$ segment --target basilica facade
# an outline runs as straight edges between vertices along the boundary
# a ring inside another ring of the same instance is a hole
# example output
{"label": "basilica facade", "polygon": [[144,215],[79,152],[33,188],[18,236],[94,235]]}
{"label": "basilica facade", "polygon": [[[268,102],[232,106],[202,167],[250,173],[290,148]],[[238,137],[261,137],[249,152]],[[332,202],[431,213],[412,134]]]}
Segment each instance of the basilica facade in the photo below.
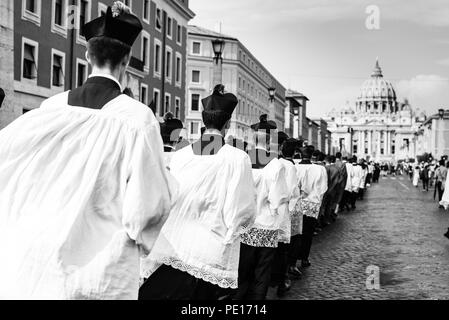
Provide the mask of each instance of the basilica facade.
{"label": "basilica facade", "polygon": [[332,133],[332,141],[334,149],[342,152],[344,156],[354,155],[360,158],[382,162],[396,162],[402,160],[413,159],[417,156],[413,139],[420,125],[425,119],[425,115],[412,108],[407,101],[399,102],[392,83],[384,79],[382,70],[377,60],[370,78],[363,83],[360,93],[352,107],[347,106],[339,110],[333,109],[325,119],[328,123],[328,128]]}

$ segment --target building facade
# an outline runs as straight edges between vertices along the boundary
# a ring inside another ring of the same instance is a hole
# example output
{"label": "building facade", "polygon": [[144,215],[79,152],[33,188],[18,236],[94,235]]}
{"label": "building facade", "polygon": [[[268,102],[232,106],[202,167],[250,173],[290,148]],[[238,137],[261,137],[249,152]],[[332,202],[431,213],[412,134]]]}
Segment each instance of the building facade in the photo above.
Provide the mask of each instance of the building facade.
{"label": "building facade", "polygon": [[416,150],[416,157],[427,153],[431,154],[436,159],[440,159],[442,156],[449,155],[449,110],[445,110],[443,115],[435,114],[426,119],[421,125],[413,140]]}
{"label": "building facade", "polygon": [[[113,0],[20,0],[14,2],[13,15],[13,56],[12,63],[14,71],[13,84],[14,104],[7,109],[10,111],[1,113],[3,127],[25,112],[39,107],[43,100],[55,94],[78,87],[86,80],[91,70],[86,60],[86,41],[79,26],[105,13],[108,5],[112,5]],[[158,116],[162,117],[167,111],[171,111],[182,119],[184,118],[185,92],[185,72],[187,33],[187,22],[195,16],[188,6],[188,0],[125,0],[131,11],[141,19],[144,29],[132,48],[130,65],[122,84],[130,88],[136,98],[148,105],[154,98]],[[9,68],[3,62],[1,68]]]}
{"label": "building facade", "polygon": [[[309,132],[308,130],[309,126],[309,121],[307,118],[307,103],[309,100],[306,96],[301,93],[294,90],[288,89],[286,92],[286,96],[287,106],[293,110],[288,112],[293,114],[291,136],[296,139],[308,140]],[[286,123],[291,119],[286,119]]]}
{"label": "building facade", "polygon": [[422,116],[417,110],[413,110],[406,100],[402,103],[398,102],[395,90],[392,84],[383,78],[383,73],[377,60],[370,78],[363,83],[360,94],[355,103],[355,108],[347,107],[340,110],[333,109],[325,119],[328,123],[329,129],[332,133],[332,144],[346,156],[355,155],[360,158],[382,162],[394,162],[416,157],[416,151],[412,141],[422,121]]}
{"label": "building facade", "polygon": [[250,136],[251,132],[250,125],[259,121],[259,116],[263,114],[271,114],[268,88],[274,86],[276,90],[274,105],[275,111],[275,117],[279,130],[284,130],[284,121],[286,104],[285,99],[285,89],[249,51],[238,39],[233,37],[195,26],[189,26],[187,48],[187,89],[186,96],[187,106],[185,126],[188,134],[188,139],[192,141],[199,138],[202,125],[202,108],[201,99],[211,94],[214,87],[213,78],[215,66],[212,39],[223,39],[225,43],[223,55],[222,81],[226,91],[234,93],[238,97],[239,103],[232,117],[230,130],[227,132],[229,136],[252,143]]}

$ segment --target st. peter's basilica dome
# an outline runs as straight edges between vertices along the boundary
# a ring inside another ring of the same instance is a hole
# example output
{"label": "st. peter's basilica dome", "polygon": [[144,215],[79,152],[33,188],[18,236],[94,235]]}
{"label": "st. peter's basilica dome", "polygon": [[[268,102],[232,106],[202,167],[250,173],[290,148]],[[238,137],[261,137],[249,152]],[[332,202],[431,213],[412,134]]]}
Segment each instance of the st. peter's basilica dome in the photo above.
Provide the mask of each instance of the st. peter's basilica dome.
{"label": "st. peter's basilica dome", "polygon": [[395,89],[391,83],[383,78],[383,75],[377,59],[376,64],[370,79],[366,80],[363,84],[356,104],[356,111],[360,113],[395,113],[399,111]]}

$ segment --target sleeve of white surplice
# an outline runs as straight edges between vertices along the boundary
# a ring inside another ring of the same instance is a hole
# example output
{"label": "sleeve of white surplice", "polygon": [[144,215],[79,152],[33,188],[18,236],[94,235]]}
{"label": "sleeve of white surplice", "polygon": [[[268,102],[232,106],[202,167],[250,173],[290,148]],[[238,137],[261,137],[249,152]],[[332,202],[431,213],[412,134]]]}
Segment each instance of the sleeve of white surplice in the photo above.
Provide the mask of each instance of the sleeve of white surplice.
{"label": "sleeve of white surplice", "polygon": [[324,196],[324,195],[328,189],[328,176],[327,172],[323,166],[321,173],[320,178],[317,184],[318,189],[317,191],[320,198],[320,200],[321,202]]}
{"label": "sleeve of white surplice", "polygon": [[163,146],[159,131],[159,124],[155,123],[146,126],[145,131],[137,134],[135,143],[133,148],[130,166],[130,170],[123,207],[123,223],[131,239],[135,240],[141,250],[142,255],[146,255],[150,252],[159,233],[169,214],[176,192],[176,185],[170,175],[164,164],[163,155]]}
{"label": "sleeve of white surplice", "polygon": [[298,200],[299,200],[300,194],[299,181],[296,169],[295,167],[292,167],[288,170],[290,170],[290,174],[287,175],[288,177],[287,185],[290,190],[291,194],[290,192],[289,211],[290,213],[294,212],[295,207]]}
{"label": "sleeve of white surplice", "polygon": [[249,156],[245,155],[246,156],[235,163],[235,170],[230,178],[231,180],[227,189],[227,193],[223,209],[224,221],[227,229],[224,241],[225,244],[229,244],[234,242],[234,240],[247,230],[251,228],[254,223],[256,216],[256,201],[255,203],[256,193]]}
{"label": "sleeve of white surplice", "polygon": [[278,210],[281,205],[288,202],[290,198],[290,194],[287,185],[285,175],[285,170],[284,166],[279,166],[281,167],[277,168],[273,183],[269,188],[268,200],[270,208],[272,213],[278,214]]}

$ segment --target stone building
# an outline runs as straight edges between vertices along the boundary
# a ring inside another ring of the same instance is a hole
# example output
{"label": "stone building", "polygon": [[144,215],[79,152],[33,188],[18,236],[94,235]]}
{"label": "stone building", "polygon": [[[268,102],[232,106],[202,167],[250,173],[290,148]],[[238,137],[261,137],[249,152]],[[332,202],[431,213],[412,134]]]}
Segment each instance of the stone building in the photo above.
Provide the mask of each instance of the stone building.
{"label": "stone building", "polygon": [[449,155],[449,110],[441,109],[444,111],[441,115],[438,113],[431,116],[424,121],[419,128],[412,142],[416,148],[416,155],[418,156],[427,153],[431,154],[435,159],[439,159],[445,155]]}
{"label": "stone building", "polygon": [[378,60],[370,78],[363,83],[360,94],[355,102],[355,109],[348,106],[339,110],[333,109],[325,119],[332,133],[333,145],[345,155],[355,155],[361,158],[383,162],[394,162],[415,157],[416,151],[412,141],[422,121],[418,110],[414,110],[407,101],[398,102],[395,90],[391,82],[384,78]]}
{"label": "stone building", "polygon": [[232,117],[230,130],[227,132],[229,136],[252,143],[250,125],[258,121],[261,114],[273,114],[270,109],[269,94],[268,88],[274,86],[276,90],[274,105],[275,120],[278,125],[279,130],[284,130],[284,122],[286,104],[285,99],[285,89],[280,83],[264,66],[237,38],[196,26],[189,26],[188,35],[187,76],[187,88],[186,97],[187,105],[185,126],[188,133],[188,139],[191,141],[199,138],[202,125],[202,119],[201,115],[202,109],[201,100],[210,94],[214,87],[213,78],[215,66],[212,39],[223,39],[225,43],[223,55],[222,81],[227,92],[232,92],[238,97],[239,103]]}
{"label": "stone building", "polygon": [[[90,69],[85,57],[86,41],[82,33],[80,26],[106,12],[107,6],[112,4],[114,0],[29,0],[11,1],[1,1],[1,14],[9,14],[8,19],[0,19],[2,24],[12,22],[10,29],[13,33],[13,51],[8,50],[9,56],[1,54],[2,58],[9,62],[0,65],[2,75],[7,74],[13,69],[13,77],[8,82],[14,93],[8,95],[14,97],[0,114],[1,128],[25,112],[39,107],[43,100],[55,94],[78,87],[87,79]],[[189,0],[125,0],[131,11],[141,19],[144,29],[132,48],[132,57],[123,85],[131,89],[136,99],[148,104],[154,99],[157,106],[157,115],[161,117],[169,110],[184,119],[186,46],[187,42],[187,23],[195,14],[188,8]],[[2,31],[2,37],[11,33]]]}

